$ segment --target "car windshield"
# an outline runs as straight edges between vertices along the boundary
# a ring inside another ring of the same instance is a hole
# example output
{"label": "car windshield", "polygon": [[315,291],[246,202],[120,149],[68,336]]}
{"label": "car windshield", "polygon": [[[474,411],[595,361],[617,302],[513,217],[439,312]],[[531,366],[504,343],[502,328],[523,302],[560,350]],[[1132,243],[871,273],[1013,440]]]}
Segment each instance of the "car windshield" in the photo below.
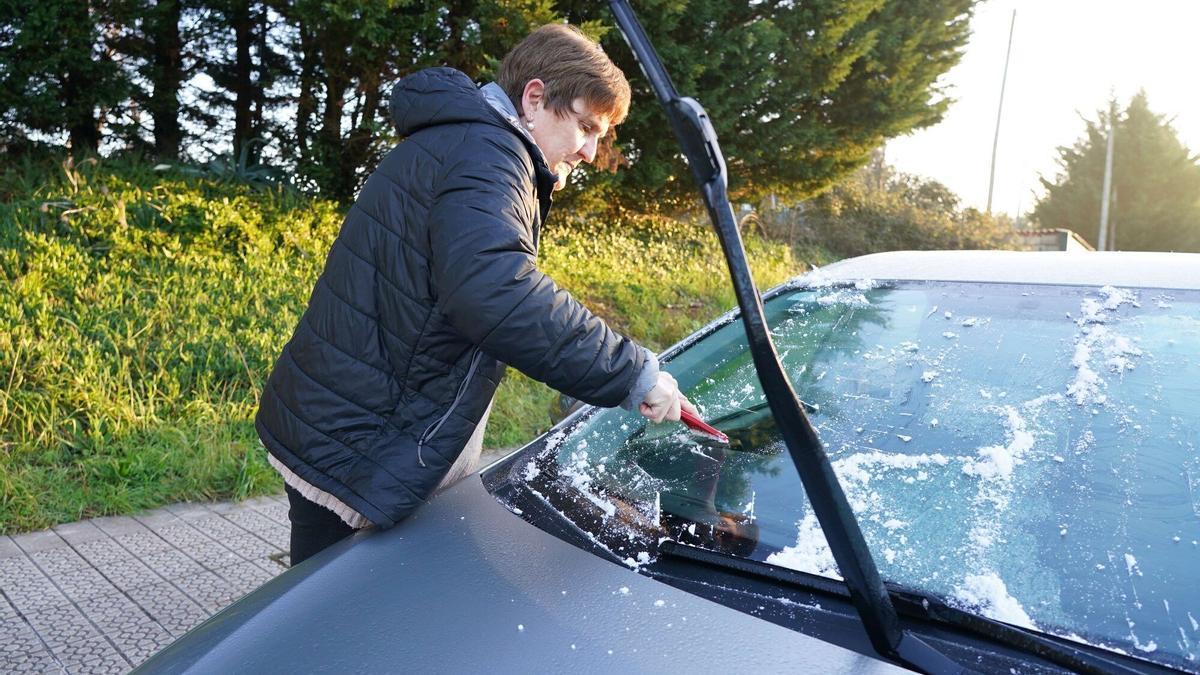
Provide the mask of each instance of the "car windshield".
{"label": "car windshield", "polygon": [[[1191,668],[1200,652],[1200,415],[1200,296],[1197,292],[1013,284],[860,282],[789,288],[766,302],[767,318],[783,364],[820,436],[885,579],[992,618]],[[740,322],[733,320],[682,350],[665,365],[707,419],[731,438],[728,446],[685,431],[679,424],[648,425],[634,413],[607,409],[550,438],[547,460],[600,514],[590,527],[608,528],[639,519],[654,535],[833,578],[838,572],[760,388]]]}

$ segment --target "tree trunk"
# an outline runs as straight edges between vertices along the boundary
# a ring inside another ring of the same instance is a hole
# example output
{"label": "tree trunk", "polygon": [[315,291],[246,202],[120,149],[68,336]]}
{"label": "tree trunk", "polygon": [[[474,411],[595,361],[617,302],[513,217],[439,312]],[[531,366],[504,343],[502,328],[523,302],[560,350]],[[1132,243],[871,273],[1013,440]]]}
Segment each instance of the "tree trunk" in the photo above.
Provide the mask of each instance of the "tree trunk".
{"label": "tree trunk", "polygon": [[301,160],[309,155],[309,133],[312,118],[316,111],[317,104],[314,91],[317,83],[317,65],[318,59],[314,36],[306,21],[302,19],[299,28],[301,60],[295,134],[297,149],[297,158]]}
{"label": "tree trunk", "polygon": [[179,159],[182,140],[179,94],[182,83],[182,42],[179,27],[181,16],[181,0],[160,0],[154,10],[153,21],[148,29],[154,66],[152,82],[153,89],[148,107],[153,120],[155,154],[162,159]]}
{"label": "tree trunk", "polygon": [[68,121],[69,141],[72,153],[77,156],[96,152],[99,142],[99,128],[95,110],[96,106],[88,85],[85,65],[89,61],[92,47],[90,27],[89,0],[79,0],[65,5],[67,15],[65,22],[71,32],[67,47],[73,54],[68,60],[62,90],[64,106],[69,116]]}
{"label": "tree trunk", "polygon": [[[269,66],[269,61],[267,56],[268,14],[267,5],[261,4],[257,16],[257,29],[254,37],[259,57],[259,75],[256,85],[252,87],[253,97],[253,109],[251,121],[251,129],[252,137],[262,137],[266,135],[264,121],[266,104],[266,92],[267,70]],[[251,150],[248,154],[248,161],[253,164],[258,164],[261,159],[263,144],[259,143],[251,145]]]}
{"label": "tree trunk", "polygon": [[345,93],[352,78],[347,57],[349,49],[349,38],[336,29],[320,31],[317,37],[322,47],[325,92],[321,126],[318,132],[319,147],[316,154],[319,162],[334,169],[322,186],[322,190],[328,190],[331,197],[341,201],[349,201],[353,196],[353,176],[346,175],[345,150],[341,130],[342,120],[345,108]]}
{"label": "tree trunk", "polygon": [[[254,96],[252,78],[252,68],[250,50],[253,39],[253,28],[249,0],[235,0],[231,6],[231,24],[235,33],[234,103],[233,157],[235,161],[240,160],[243,150],[252,137],[252,109]],[[250,154],[247,150],[248,162]]]}
{"label": "tree trunk", "polygon": [[348,201],[352,196],[352,188],[348,188],[348,181],[351,177],[345,175],[345,152],[342,146],[341,123],[345,102],[346,79],[340,75],[340,65],[327,63],[325,105],[322,117],[322,125],[319,131],[321,161],[328,166],[338,167],[335,175],[331,177],[329,188],[332,197],[340,201]]}

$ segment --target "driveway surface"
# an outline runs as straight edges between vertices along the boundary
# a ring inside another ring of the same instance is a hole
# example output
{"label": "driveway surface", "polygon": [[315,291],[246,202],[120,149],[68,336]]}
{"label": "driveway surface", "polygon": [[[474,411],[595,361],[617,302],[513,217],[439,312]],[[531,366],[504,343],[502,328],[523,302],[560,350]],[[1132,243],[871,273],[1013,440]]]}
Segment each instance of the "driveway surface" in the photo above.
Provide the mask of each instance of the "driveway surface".
{"label": "driveway surface", "polygon": [[100,518],[58,526],[46,531],[0,537],[0,672],[77,673],[125,673],[213,614],[287,568],[289,541],[286,498],[280,495],[222,504],[180,504],[128,517]]}
{"label": "driveway surface", "polygon": [[[232,503],[178,504],[128,517],[105,517],[56,526],[50,530],[0,537],[0,673],[125,673],[209,617],[288,568],[289,530],[287,497],[281,494]],[[480,466],[484,467],[508,454],[514,448],[484,449]]]}

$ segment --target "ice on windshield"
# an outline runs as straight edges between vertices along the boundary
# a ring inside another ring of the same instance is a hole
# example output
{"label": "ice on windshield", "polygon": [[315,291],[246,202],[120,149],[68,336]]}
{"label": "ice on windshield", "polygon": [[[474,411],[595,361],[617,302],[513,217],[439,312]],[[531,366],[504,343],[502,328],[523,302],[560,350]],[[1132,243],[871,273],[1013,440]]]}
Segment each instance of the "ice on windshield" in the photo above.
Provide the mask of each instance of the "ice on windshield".
{"label": "ice on windshield", "polygon": [[[884,577],[1003,621],[1064,635],[1170,663],[1195,665],[1200,649],[1200,509],[1200,423],[1195,413],[1200,397],[1200,303],[1196,293],[1111,288],[1043,287],[994,284],[882,284],[866,281],[855,284],[822,283],[785,292],[767,303],[768,318],[780,357],[827,450]],[[729,447],[689,433],[678,424],[647,425],[634,413],[607,410],[554,440],[559,474],[591,505],[608,533],[645,532],[835,578],[838,571],[760,390],[740,324],[732,322],[690,347],[667,365],[708,420],[730,436]],[[631,550],[623,554],[633,567],[651,561]]]}

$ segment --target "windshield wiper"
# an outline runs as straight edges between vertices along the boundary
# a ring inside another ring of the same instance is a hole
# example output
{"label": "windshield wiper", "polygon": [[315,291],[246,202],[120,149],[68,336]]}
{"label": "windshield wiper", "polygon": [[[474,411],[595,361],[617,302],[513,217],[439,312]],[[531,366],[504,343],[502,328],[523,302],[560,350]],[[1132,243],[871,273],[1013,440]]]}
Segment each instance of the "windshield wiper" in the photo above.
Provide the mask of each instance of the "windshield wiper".
{"label": "windshield wiper", "polygon": [[[1043,659],[1076,672],[1100,674],[1119,673],[1135,674],[1142,672],[1080,648],[1065,644],[1043,635],[952,607],[939,598],[913,589],[892,587],[888,589],[901,613],[907,617],[923,619],[953,627],[996,644],[1003,645]],[[662,543],[657,550],[660,556],[690,561],[739,575],[759,578],[813,592],[845,598],[850,596],[844,585],[831,579],[717,551],[669,540]]]}
{"label": "windshield wiper", "polygon": [[663,108],[684,153],[722,247],[732,279],[755,368],[768,403],[850,595],[874,649],[884,657],[926,673],[963,673],[963,668],[901,626],[891,598],[829,460],[790,383],[771,340],[760,293],[755,286],[727,191],[727,168],[713,128],[704,108],[692,97],[680,97],[627,0],[609,0],[619,28]]}

